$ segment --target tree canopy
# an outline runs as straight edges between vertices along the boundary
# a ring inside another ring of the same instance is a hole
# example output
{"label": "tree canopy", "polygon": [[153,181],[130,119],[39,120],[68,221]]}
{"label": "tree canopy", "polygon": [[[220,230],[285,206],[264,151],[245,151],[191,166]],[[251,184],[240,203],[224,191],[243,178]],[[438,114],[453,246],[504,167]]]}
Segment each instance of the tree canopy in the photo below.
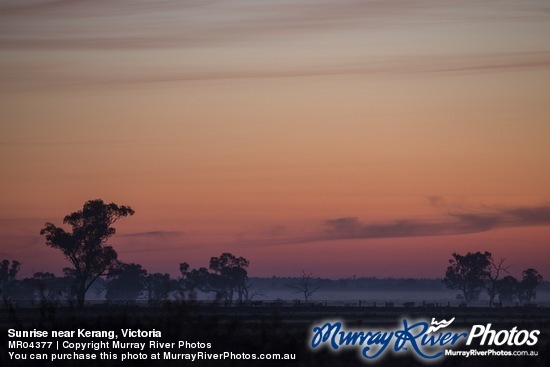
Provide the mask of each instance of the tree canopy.
{"label": "tree canopy", "polygon": [[87,201],[81,210],[72,213],[64,217],[63,223],[70,225],[72,231],[68,232],[52,223],[46,223],[40,234],[45,236],[47,246],[60,250],[71,263],[74,268],[74,278],[78,305],[83,306],[86,292],[97,278],[107,274],[119,264],[116,251],[106,242],[117,232],[112,226],[118,219],[133,215],[134,211],[128,206],[119,206],[113,203],[106,204],[100,199]]}
{"label": "tree canopy", "polygon": [[522,272],[522,279],[519,285],[520,287],[520,291],[519,298],[525,302],[530,303],[532,299],[536,298],[536,288],[540,283],[543,279],[542,275],[539,274],[538,271],[532,268],[530,268]]}
{"label": "tree canopy", "polygon": [[216,292],[217,296],[231,303],[235,294],[237,294],[238,300],[242,301],[247,291],[247,286],[248,274],[246,269],[249,265],[249,261],[243,257],[237,257],[230,253],[224,253],[219,257],[214,257],[210,258],[209,269],[203,268],[189,270],[189,265],[186,263],[180,263],[180,271],[182,275],[182,280],[186,285],[187,288],[192,289],[196,288],[204,292]]}
{"label": "tree canopy", "polygon": [[114,272],[108,275],[109,281],[106,285],[106,291],[105,298],[108,300],[134,300],[140,296],[145,286],[147,272],[140,264],[130,263],[124,263]]}
{"label": "tree canopy", "polygon": [[462,291],[464,298],[467,303],[478,299],[479,294],[481,290],[485,285],[490,276],[491,258],[491,253],[487,252],[481,253],[482,252],[470,253],[470,252],[463,256],[456,253],[452,254],[453,258],[449,260],[450,266],[447,268],[443,282],[448,288]]}
{"label": "tree canopy", "polygon": [[12,260],[11,265],[9,260],[5,259],[0,263],[0,294],[5,303],[9,299],[13,284],[20,269],[20,264],[17,260]]}

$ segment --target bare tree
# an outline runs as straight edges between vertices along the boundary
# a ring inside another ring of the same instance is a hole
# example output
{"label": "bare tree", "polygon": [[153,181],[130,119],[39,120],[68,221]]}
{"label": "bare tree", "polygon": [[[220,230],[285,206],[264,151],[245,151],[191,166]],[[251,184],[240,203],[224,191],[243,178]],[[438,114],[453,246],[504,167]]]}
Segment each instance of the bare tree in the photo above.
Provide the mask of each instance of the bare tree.
{"label": "bare tree", "polygon": [[302,269],[302,274],[298,281],[294,284],[287,285],[291,288],[295,290],[293,293],[303,294],[303,295],[307,303],[312,296],[321,286],[316,285],[316,279],[312,273],[307,273]]}
{"label": "bare tree", "polygon": [[251,301],[256,297],[261,296],[265,296],[265,295],[261,289],[256,290],[252,290],[253,283],[247,281],[244,286],[243,289],[243,295],[245,300],[247,301]]}
{"label": "bare tree", "polygon": [[498,292],[498,282],[501,272],[506,272],[504,273],[509,274],[508,270],[511,266],[504,266],[505,258],[501,258],[497,263],[491,256],[489,259],[491,266],[488,275],[487,284],[486,288],[490,299],[489,305],[492,306],[495,298]]}

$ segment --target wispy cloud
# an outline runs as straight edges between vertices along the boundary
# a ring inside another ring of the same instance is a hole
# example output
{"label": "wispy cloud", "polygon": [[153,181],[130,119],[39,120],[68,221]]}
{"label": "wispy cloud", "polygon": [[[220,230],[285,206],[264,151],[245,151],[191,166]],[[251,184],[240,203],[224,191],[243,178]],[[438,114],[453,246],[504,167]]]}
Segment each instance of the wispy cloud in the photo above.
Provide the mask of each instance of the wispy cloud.
{"label": "wispy cloud", "polygon": [[483,213],[469,212],[452,212],[433,220],[400,219],[388,222],[380,223],[362,222],[356,217],[343,217],[324,221],[317,228],[304,235],[289,235],[285,233],[278,237],[268,236],[254,240],[249,239],[250,243],[269,245],[276,245],[324,241],[360,239],[402,238],[410,237],[459,235],[486,232],[494,229],[533,226],[550,226],[550,205],[545,204],[537,206],[527,207],[497,208]]}
{"label": "wispy cloud", "polygon": [[[432,53],[425,47],[411,47],[404,36],[414,34],[421,40],[429,34],[449,32],[450,36],[460,35],[457,46],[469,44],[476,35],[464,31],[464,23],[473,23],[493,29],[483,41],[501,45],[498,23],[509,21],[546,24],[550,19],[550,6],[543,1],[503,2],[495,10],[488,1],[376,0],[342,0],[222,1],[132,1],[34,0],[22,2],[14,0],[0,3],[0,84],[5,91],[58,87],[72,88],[82,86],[103,88],[110,85],[241,79],[288,78],[335,75],[390,74],[481,73],[538,69],[550,67],[550,54],[546,42],[540,40],[540,28],[521,35],[531,46],[524,48],[515,41],[508,46],[491,48],[481,54],[479,48],[449,46],[445,43],[434,44]],[[448,30],[449,23],[459,28]],[[297,50],[305,53],[295,58]],[[386,53],[386,48],[398,51]],[[278,57],[265,59],[272,54]],[[364,40],[376,41],[364,44]],[[428,36],[426,45],[432,41]]]}
{"label": "wispy cloud", "polygon": [[[237,43],[269,37],[355,27],[387,26],[388,20],[401,15],[426,17],[424,10],[446,8],[450,2],[437,2],[422,0],[409,0],[387,1],[382,0],[360,1],[356,0],[322,1],[317,0],[244,2],[236,0],[230,1],[124,1],[60,1],[36,0],[24,3],[12,1],[0,5],[0,19],[4,18],[4,30],[21,30],[12,36],[0,37],[0,47],[14,49],[127,49],[204,46]],[[27,28],[21,27],[21,20],[31,21],[34,27]]]}
{"label": "wispy cloud", "polygon": [[187,234],[183,231],[182,231],[149,231],[145,232],[138,232],[122,234],[119,236],[122,237],[138,238],[147,239],[155,239],[178,238]]}
{"label": "wispy cloud", "polygon": [[242,2],[238,0],[224,1],[178,1],[170,0],[148,1],[142,0],[94,1],[72,0],[33,0],[24,2],[14,0],[3,2],[0,6],[0,30],[17,32],[1,32],[0,48],[65,49],[100,49],[186,47],[232,43],[261,39],[267,37],[302,34],[321,31],[356,28],[363,29],[390,27],[409,27],[415,24],[430,22],[443,23],[485,22],[498,20],[545,21],[548,14],[548,4],[540,1],[522,1],[521,8],[513,3],[501,2],[497,6],[486,6],[494,2],[481,0],[467,1],[400,0],[387,1],[383,0],[283,0]]}
{"label": "wispy cloud", "polygon": [[[412,55],[401,57],[396,56],[350,64],[338,63],[331,65],[324,62],[307,66],[258,66],[245,69],[238,66],[230,67],[217,66],[195,71],[172,70],[154,71],[147,67],[142,70],[122,70],[117,74],[99,72],[95,70],[83,74],[76,69],[69,71],[61,67],[44,68],[31,74],[18,70],[20,66],[12,65],[10,71],[0,72],[0,81],[4,82],[1,89],[11,89],[24,90],[28,88],[71,88],[83,86],[103,89],[108,86],[117,86],[158,83],[172,83],[198,81],[265,79],[298,78],[344,75],[424,75],[482,73],[546,69],[550,68],[550,52],[533,52],[531,53],[493,53],[470,55]],[[14,74],[19,77],[14,79]]]}

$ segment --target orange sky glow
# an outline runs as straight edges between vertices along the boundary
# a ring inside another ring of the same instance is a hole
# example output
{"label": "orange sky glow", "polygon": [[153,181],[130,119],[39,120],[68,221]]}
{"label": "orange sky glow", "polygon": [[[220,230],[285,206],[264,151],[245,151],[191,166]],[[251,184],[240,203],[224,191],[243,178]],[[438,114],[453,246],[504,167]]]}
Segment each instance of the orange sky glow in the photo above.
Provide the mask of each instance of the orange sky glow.
{"label": "orange sky glow", "polygon": [[136,214],[117,223],[117,234],[110,240],[123,261],[140,263],[149,271],[177,274],[180,261],[205,267],[210,257],[227,252],[250,259],[250,276],[298,276],[302,270],[323,277],[375,276],[380,277],[442,277],[452,252],[489,251],[508,260],[513,276],[532,266],[550,280],[550,4],[543,0],[467,1],[270,1],[114,1],[104,2],[2,1],[0,14],[0,258],[21,260],[24,276],[37,271],[59,272],[67,263],[59,252],[47,247],[39,232],[47,221],[60,225],[65,214],[81,209],[85,201],[98,198],[134,208]]}

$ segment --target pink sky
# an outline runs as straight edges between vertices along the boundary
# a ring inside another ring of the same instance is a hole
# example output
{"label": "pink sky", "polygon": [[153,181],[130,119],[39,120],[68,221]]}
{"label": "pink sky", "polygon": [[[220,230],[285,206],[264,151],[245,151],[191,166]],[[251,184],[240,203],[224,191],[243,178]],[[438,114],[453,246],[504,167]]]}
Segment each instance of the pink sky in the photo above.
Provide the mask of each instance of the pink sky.
{"label": "pink sky", "polygon": [[550,144],[550,5],[543,1],[348,1],[177,2],[169,1],[62,2],[35,0],[3,2],[0,6],[0,188],[0,258],[17,259],[23,263],[22,273],[59,270],[69,264],[37,234],[47,220],[59,225],[66,214],[80,209],[85,201],[97,198],[134,208],[137,214],[117,224],[118,234],[111,240],[122,260],[141,263],[147,270],[177,273],[180,261],[204,267],[210,258],[227,251],[250,259],[252,276],[299,275],[302,269],[320,276],[441,277],[452,252],[491,251],[496,258],[506,257],[515,276],[532,266],[550,280]]}

